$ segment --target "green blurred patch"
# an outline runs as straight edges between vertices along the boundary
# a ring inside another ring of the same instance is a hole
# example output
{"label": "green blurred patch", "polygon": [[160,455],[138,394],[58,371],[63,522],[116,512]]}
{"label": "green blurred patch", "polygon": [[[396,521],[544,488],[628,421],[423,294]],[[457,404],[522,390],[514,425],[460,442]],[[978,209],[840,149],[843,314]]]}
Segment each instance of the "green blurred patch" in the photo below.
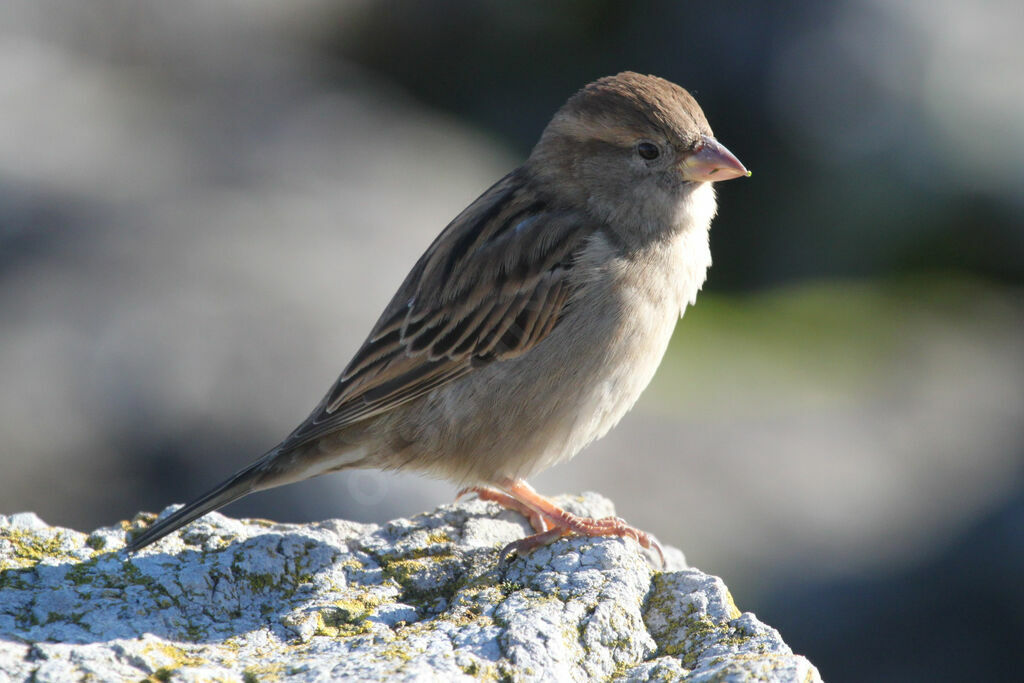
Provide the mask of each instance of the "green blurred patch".
{"label": "green blurred patch", "polygon": [[941,363],[942,354],[934,350],[949,345],[977,344],[981,354],[987,341],[1021,337],[1021,293],[974,280],[936,276],[921,276],[879,281],[830,281],[783,288],[749,295],[702,294],[677,327],[664,361],[644,399],[645,410],[720,409],[724,403],[741,410],[746,405],[764,411],[766,400],[783,399],[791,410],[794,402],[814,404],[860,400],[884,386],[890,387],[908,374],[928,372],[928,363]]}

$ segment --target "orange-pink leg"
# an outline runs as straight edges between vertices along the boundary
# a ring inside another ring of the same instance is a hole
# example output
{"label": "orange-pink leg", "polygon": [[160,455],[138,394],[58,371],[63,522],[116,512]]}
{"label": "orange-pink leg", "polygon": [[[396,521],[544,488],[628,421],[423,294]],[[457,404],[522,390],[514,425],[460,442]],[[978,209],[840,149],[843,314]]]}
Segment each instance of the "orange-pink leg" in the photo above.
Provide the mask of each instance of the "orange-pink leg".
{"label": "orange-pink leg", "polygon": [[495,502],[504,507],[517,512],[526,517],[534,531],[540,534],[548,531],[550,526],[544,516],[506,493],[490,487],[477,486],[461,489],[456,496],[456,502],[465,495],[474,494],[481,500]]}
{"label": "orange-pink leg", "polygon": [[537,533],[509,544],[501,551],[501,559],[505,560],[511,553],[526,554],[571,533],[589,536],[615,536],[632,538],[645,548],[656,550],[663,567],[665,563],[664,553],[657,541],[647,533],[628,525],[621,518],[613,517],[598,519],[580,517],[566,511],[538,493],[524,481],[508,479],[497,482],[500,490],[487,487],[476,487],[463,492],[475,492],[483,499],[493,501],[524,514],[530,521],[532,526]]}

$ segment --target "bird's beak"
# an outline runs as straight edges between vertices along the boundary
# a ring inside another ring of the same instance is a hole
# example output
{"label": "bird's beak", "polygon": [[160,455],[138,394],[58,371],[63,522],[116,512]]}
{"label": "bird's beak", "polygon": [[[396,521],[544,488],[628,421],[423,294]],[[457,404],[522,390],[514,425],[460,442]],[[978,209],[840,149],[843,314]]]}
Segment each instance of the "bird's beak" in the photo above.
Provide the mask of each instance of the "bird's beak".
{"label": "bird's beak", "polygon": [[737,158],[724,146],[709,136],[702,136],[701,140],[696,148],[686,156],[680,165],[681,171],[684,179],[690,181],[713,182],[748,176],[752,175]]}

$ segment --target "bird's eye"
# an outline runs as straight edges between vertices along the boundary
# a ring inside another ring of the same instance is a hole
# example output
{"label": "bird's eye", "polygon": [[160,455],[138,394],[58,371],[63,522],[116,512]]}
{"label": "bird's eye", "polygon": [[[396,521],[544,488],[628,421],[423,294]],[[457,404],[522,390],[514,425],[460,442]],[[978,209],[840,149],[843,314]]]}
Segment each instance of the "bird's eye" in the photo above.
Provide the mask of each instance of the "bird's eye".
{"label": "bird's eye", "polygon": [[658,158],[660,155],[660,150],[656,144],[645,141],[639,143],[636,149],[639,156],[646,160],[652,160]]}

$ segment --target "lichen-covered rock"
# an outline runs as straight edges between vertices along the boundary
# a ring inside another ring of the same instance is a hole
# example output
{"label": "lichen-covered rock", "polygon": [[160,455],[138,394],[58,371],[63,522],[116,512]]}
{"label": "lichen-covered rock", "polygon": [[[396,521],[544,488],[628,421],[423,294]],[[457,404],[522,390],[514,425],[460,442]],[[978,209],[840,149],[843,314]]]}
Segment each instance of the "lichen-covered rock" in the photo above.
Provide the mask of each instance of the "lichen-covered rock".
{"label": "lichen-covered rock", "polygon": [[[234,520],[215,513],[132,557],[122,553],[126,533],[152,516],[86,534],[48,526],[31,513],[0,517],[0,682],[96,680],[222,681],[439,680],[578,680],[817,681],[818,673],[807,660],[792,653],[776,631],[737,609],[721,580],[686,567],[681,553],[669,547],[667,571],[653,571],[634,542],[615,539],[567,538],[500,566],[499,548],[529,531],[523,518],[489,503],[473,501],[377,526],[333,520],[305,526]],[[607,499],[588,494],[559,501],[578,514],[605,516],[613,512]]]}

